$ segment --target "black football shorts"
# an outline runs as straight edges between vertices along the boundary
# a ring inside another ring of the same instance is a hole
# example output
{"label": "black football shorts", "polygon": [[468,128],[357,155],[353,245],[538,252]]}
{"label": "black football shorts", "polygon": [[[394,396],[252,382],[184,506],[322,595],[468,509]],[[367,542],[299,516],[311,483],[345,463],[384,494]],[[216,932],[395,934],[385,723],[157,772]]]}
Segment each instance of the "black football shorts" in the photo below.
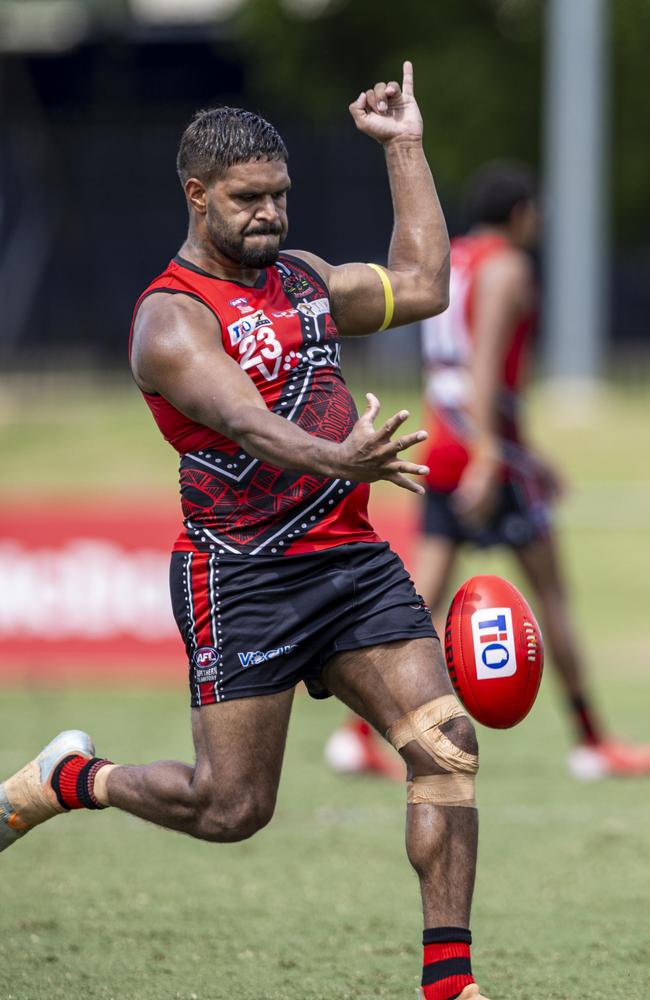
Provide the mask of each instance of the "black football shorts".
{"label": "black football shorts", "polygon": [[234,556],[228,553],[176,552],[171,556],[170,583],[174,614],[188,654],[192,707],[228,700],[275,693],[291,688],[302,680],[315,699],[329,696],[320,679],[324,664],[338,652],[412,638],[436,637],[430,614],[398,556],[384,543],[352,543],[311,554],[256,557]]}
{"label": "black football shorts", "polygon": [[548,533],[550,522],[549,508],[545,500],[529,494],[521,482],[508,480],[502,484],[495,508],[488,522],[479,529],[469,526],[457,514],[454,508],[452,495],[427,489],[424,499],[421,528],[423,535],[446,537],[460,544],[466,542],[481,547],[500,545],[516,548],[523,547]]}

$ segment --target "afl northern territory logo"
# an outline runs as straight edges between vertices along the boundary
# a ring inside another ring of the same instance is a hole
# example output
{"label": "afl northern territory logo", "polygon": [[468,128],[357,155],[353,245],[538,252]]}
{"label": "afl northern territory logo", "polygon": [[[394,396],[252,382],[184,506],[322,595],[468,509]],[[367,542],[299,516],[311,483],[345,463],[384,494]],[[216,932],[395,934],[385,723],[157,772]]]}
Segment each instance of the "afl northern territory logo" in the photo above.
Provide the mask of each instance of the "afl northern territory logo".
{"label": "afl northern territory logo", "polygon": [[207,670],[214,667],[218,664],[220,657],[219,653],[214,647],[204,646],[198,648],[193,655],[193,661],[196,668],[200,670]]}

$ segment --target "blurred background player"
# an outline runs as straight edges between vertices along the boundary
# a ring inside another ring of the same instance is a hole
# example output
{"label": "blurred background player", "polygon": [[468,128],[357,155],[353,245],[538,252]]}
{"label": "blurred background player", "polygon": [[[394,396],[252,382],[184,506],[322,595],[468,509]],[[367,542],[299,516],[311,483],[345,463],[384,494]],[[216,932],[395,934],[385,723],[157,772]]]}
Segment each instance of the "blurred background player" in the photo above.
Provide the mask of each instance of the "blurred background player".
{"label": "blurred background player", "polygon": [[[415,581],[439,626],[443,627],[450,582],[460,544],[508,547],[515,556],[529,586],[532,604],[541,620],[550,661],[557,671],[575,729],[576,744],[568,756],[569,769],[577,778],[650,774],[650,746],[634,747],[606,736],[589,693],[582,653],[570,611],[565,580],[548,507],[561,491],[561,482],[552,467],[524,439],[521,422],[521,393],[525,385],[537,307],[537,291],[531,251],[536,248],[540,228],[535,178],[525,166],[510,162],[489,162],[468,181],[465,197],[466,235],[452,240],[449,310],[422,323],[423,349],[426,373],[425,401],[430,431],[425,460],[429,468]],[[334,733],[326,747],[326,758],[336,769],[394,774],[399,762],[389,760],[363,721],[352,719]]]}

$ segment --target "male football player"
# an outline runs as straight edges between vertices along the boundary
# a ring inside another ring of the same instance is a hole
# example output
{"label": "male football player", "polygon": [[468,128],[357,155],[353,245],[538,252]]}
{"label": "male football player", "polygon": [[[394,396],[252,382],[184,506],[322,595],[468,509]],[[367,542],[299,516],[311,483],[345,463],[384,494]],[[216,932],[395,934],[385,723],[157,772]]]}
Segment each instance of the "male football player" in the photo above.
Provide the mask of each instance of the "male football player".
{"label": "male football player", "polygon": [[448,297],[448,242],[445,224],[422,147],[422,120],[414,97],[411,63],[406,62],[402,85],[378,83],[349,105],[356,127],[383,145],[395,212],[387,268],[364,264],[334,266],[306,251],[280,252],[287,233],[288,158],[282,139],[268,122],[240,109],[220,108],[198,113],[182,136],[177,166],[189,209],[189,234],[179,253],[137,300],[131,336],[131,370],[162,433],[179,452],[184,526],[172,554],[171,583],[174,612],[188,652],[195,765],[169,761],[126,767],[95,757],[90,737],[78,731],[61,734],[34,760],[0,787],[0,846],[5,848],[37,824],[67,809],[116,807],[160,825],[217,843],[242,840],[268,823],[273,813],[294,689],[301,679],[316,698],[332,692],[387,737],[408,765],[407,854],[420,879],[425,926],[422,995],[427,1000],[479,997],[471,971],[469,918],[478,838],[474,786],[478,760],[474,728],[453,696],[432,621],[400,561],[374,533],[366,514],[368,483],[381,479],[421,493],[410,476],[428,472],[399,454],[427,435],[400,430],[409,413],[401,411],[374,430],[380,402],[372,395],[360,420],[339,369],[340,338],[420,319],[446,309]]}

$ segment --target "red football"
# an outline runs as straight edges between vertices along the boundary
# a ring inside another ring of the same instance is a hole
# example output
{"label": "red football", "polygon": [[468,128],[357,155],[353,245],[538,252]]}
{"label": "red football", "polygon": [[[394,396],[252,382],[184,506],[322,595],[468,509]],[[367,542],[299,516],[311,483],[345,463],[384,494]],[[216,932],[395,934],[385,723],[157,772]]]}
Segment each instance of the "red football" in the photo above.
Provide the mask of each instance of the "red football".
{"label": "red football", "polygon": [[542,675],[544,655],[541,631],[526,601],[515,587],[504,579],[494,575],[477,575],[466,581],[453,598],[446,621],[445,651],[448,670],[457,695],[467,710],[478,722],[493,728],[510,728],[525,718],[535,701]]}

